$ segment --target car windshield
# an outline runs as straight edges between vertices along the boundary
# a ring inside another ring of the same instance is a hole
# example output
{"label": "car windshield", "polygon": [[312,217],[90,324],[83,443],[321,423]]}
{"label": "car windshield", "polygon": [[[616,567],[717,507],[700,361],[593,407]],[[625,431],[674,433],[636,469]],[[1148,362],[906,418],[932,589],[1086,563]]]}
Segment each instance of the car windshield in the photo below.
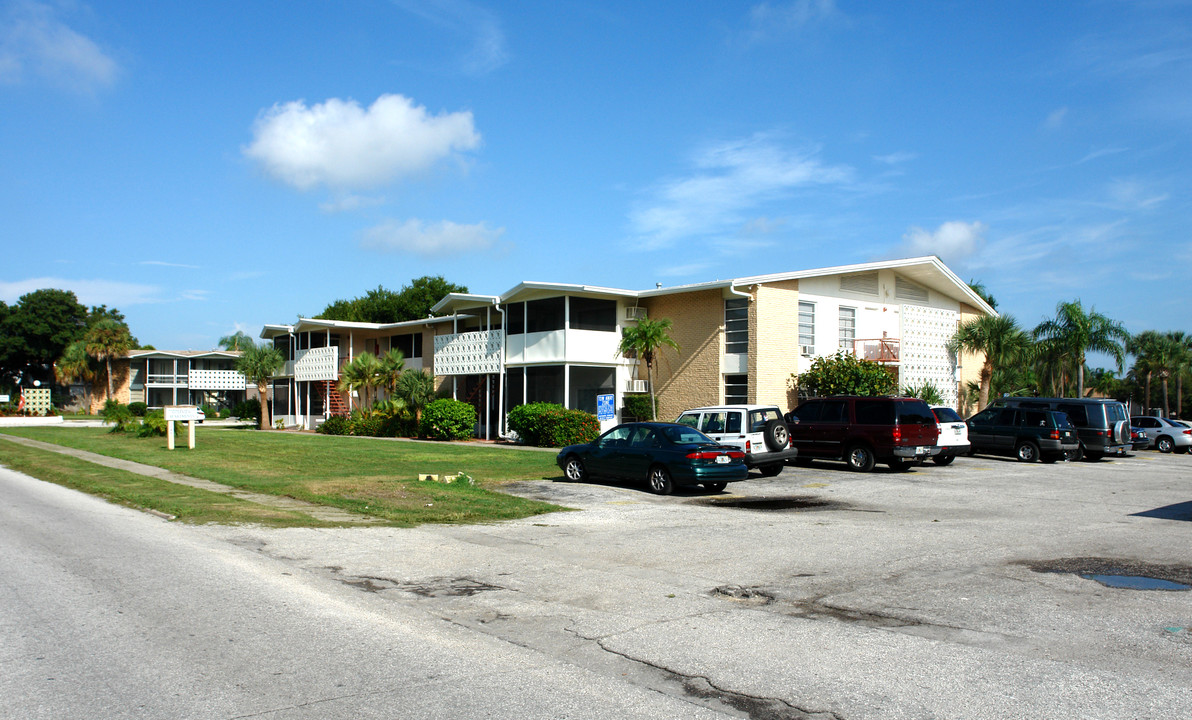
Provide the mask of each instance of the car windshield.
{"label": "car windshield", "polygon": [[696,444],[715,443],[712,439],[700,432],[692,428],[676,426],[671,425],[661,429],[661,435],[674,444]]}
{"label": "car windshield", "polygon": [[1057,426],[1062,429],[1074,429],[1075,427],[1071,422],[1069,417],[1066,413],[1057,411],[1054,414]]}
{"label": "car windshield", "polygon": [[950,408],[942,407],[934,408],[933,411],[938,422],[962,422],[962,420],[956,412]]}
{"label": "car windshield", "polygon": [[1110,426],[1118,421],[1128,420],[1128,414],[1124,404],[1120,403],[1105,403],[1105,410]]}

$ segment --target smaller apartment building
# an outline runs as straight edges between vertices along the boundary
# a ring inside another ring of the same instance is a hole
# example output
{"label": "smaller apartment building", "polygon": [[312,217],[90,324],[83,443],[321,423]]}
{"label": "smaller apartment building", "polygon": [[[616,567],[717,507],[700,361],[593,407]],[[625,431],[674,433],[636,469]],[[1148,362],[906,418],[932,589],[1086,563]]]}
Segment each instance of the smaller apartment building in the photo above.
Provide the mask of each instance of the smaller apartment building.
{"label": "smaller apartment building", "polygon": [[[247,391],[246,378],[234,368],[239,352],[217,350],[207,351],[177,351],[137,350],[112,361],[114,399],[126,404],[144,402],[153,410],[170,405],[208,405],[218,408],[229,408],[246,399]],[[102,371],[93,386],[90,412],[95,413],[101,411],[105,400],[103,391],[94,392],[106,383]]]}
{"label": "smaller apartment building", "polygon": [[932,382],[950,405],[956,406],[962,384],[977,378],[981,358],[953,356],[945,346],[962,321],[995,311],[934,256],[757,276],[640,291],[571,284],[524,282],[501,295],[452,294],[433,307],[437,318],[385,325],[304,319],[293,325],[267,325],[262,334],[286,353],[287,364],[273,384],[274,414],[288,423],[313,428],[321,418],[348,411],[354,401],[337,392],[339,369],[360,351],[381,354],[393,346],[403,350],[409,367],[423,368],[435,376],[441,393],[474,404],[480,419],[476,434],[489,438],[504,434],[504,413],[522,403],[550,402],[595,413],[597,395],[613,394],[619,418],[625,394],[648,392],[645,365],[617,353],[622,329],[644,317],[671,319],[679,352],[664,347],[654,364],[660,418],[673,418],[689,407],[726,403],[766,403],[789,409],[799,404],[799,390],[792,376],[809,369],[812,359],[842,350],[886,365],[904,388]]}

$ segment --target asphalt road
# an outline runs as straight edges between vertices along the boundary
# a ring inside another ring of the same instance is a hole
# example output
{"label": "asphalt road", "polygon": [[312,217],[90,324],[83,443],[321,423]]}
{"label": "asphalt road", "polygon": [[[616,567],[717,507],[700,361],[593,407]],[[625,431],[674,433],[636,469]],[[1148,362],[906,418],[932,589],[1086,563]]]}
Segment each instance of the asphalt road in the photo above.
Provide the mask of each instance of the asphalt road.
{"label": "asphalt road", "polygon": [[1192,584],[1192,457],[1144,453],[1108,462],[1028,466],[996,458],[960,458],[951,466],[858,475],[826,462],[736,484],[715,497],[695,492],[660,498],[617,484],[526,483],[514,491],[582,509],[489,526],[283,530],[237,527],[185,527],[4,472],[0,481],[0,717],[292,718],[391,717],[601,718],[1103,718],[1192,717],[1192,592],[1114,589],[1079,573],[1139,574]]}

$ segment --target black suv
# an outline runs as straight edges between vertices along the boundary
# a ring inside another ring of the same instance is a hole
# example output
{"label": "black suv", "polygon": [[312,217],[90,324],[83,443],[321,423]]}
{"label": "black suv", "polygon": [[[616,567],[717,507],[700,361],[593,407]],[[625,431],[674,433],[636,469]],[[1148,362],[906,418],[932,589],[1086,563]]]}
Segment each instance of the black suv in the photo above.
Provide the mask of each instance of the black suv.
{"label": "black suv", "polygon": [[1065,413],[1051,410],[1003,407],[988,407],[967,420],[972,453],[986,453],[1016,456],[1019,461],[1052,463],[1075,451],[1079,446],[1077,431]]}
{"label": "black suv", "polygon": [[1078,447],[1069,455],[1069,459],[1078,460],[1085,456],[1094,461],[1107,454],[1125,454],[1131,447],[1131,439],[1129,414],[1124,403],[1110,399],[1090,398],[1054,398],[1006,397],[991,402],[989,407],[1005,407],[1052,410],[1063,412],[1067,414],[1078,435]]}
{"label": "black suv", "polygon": [[799,451],[794,463],[805,466],[813,458],[844,460],[853,471],[869,472],[877,462],[883,462],[896,471],[908,470],[915,462],[939,453],[937,421],[929,406],[920,399],[904,397],[834,396],[807,400],[786,416],[793,446]]}

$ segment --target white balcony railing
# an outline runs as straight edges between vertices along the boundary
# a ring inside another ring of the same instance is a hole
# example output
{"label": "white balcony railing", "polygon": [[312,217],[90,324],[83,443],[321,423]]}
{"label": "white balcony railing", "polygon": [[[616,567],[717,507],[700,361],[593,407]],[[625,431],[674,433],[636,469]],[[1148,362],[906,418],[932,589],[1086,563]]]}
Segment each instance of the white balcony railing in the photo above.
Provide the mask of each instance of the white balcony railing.
{"label": "white balcony railing", "polygon": [[203,370],[191,369],[189,384],[190,388],[198,390],[245,390],[246,377],[236,370]]}

